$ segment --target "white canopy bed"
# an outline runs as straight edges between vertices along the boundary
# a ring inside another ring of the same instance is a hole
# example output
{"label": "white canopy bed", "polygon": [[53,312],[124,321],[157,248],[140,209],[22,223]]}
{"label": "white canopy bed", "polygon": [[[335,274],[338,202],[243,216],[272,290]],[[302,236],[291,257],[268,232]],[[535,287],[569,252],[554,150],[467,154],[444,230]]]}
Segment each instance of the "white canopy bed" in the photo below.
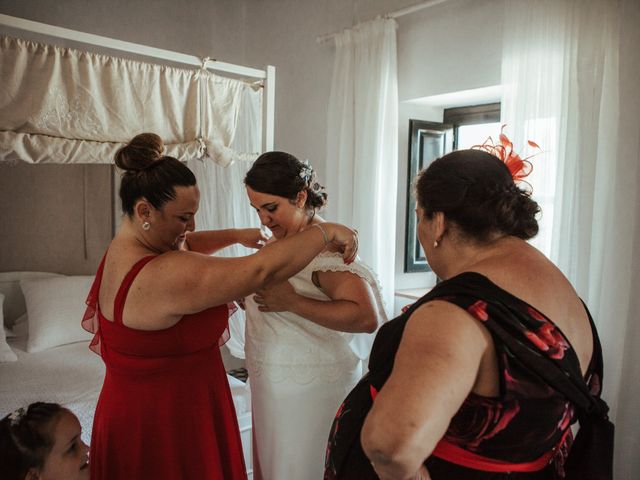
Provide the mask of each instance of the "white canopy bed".
{"label": "white canopy bed", "polygon": [[[102,360],[88,349],[87,337],[80,329],[84,297],[104,249],[115,231],[121,214],[117,198],[118,176],[111,164],[115,151],[136,134],[147,130],[161,135],[167,146],[167,154],[185,161],[194,172],[201,190],[201,206],[195,221],[200,229],[257,226],[257,221],[245,197],[242,179],[258,152],[273,149],[275,68],[255,69],[83,33],[0,14],[0,33],[9,32],[12,36],[0,36],[0,200],[3,205],[0,258],[0,317],[5,325],[0,335],[0,416],[36,400],[54,401],[67,405],[79,416],[87,441],[104,371]],[[248,386],[230,377],[249,474],[251,470],[251,413]],[[57,46],[62,40],[163,60],[163,65]],[[244,318],[236,313],[230,322],[232,338],[226,345],[235,357],[244,358]],[[221,254],[240,255],[248,252],[242,247],[231,247]],[[45,34],[47,43],[19,38]]]}

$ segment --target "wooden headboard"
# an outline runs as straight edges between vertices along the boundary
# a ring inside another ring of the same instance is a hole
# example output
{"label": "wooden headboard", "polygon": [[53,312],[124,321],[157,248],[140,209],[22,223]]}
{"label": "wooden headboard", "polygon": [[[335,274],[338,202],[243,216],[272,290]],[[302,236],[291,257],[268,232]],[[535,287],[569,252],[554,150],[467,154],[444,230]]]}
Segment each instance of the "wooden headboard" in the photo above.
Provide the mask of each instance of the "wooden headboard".
{"label": "wooden headboard", "polygon": [[113,234],[114,228],[113,167],[109,165],[85,165],[29,164],[20,162],[14,164],[0,163],[0,271],[36,271],[53,272],[71,275],[94,273]]}

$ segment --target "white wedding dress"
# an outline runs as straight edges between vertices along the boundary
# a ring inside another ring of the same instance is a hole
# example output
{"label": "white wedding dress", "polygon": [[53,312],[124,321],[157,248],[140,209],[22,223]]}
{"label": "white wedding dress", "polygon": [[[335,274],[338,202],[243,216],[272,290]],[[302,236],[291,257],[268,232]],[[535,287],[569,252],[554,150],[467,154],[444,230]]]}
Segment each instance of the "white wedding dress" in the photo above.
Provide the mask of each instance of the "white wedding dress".
{"label": "white wedding dress", "polygon": [[[335,331],[318,325],[291,312],[260,312],[251,295],[245,299],[246,317],[245,352],[252,399],[253,429],[253,454],[254,480],[318,480],[323,477],[325,452],[331,425],[339,405],[361,377],[363,361],[367,359],[375,334],[355,334]],[[331,300],[311,281],[313,271],[347,271],[362,277],[372,287],[381,317],[385,318],[379,285],[373,272],[358,259],[350,265],[345,265],[340,254],[327,252],[319,255],[303,270],[289,280],[298,294],[318,300],[327,301]]]}

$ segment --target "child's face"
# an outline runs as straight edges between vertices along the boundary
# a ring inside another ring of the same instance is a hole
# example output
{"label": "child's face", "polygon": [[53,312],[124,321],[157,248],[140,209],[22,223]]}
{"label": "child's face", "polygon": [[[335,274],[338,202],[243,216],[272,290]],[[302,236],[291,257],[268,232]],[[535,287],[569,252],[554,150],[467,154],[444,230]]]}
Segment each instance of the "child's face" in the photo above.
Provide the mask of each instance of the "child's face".
{"label": "child's face", "polygon": [[71,412],[64,410],[53,423],[51,435],[54,440],[54,444],[39,475],[42,480],[89,480],[88,446],[81,439],[81,427],[79,421]]}

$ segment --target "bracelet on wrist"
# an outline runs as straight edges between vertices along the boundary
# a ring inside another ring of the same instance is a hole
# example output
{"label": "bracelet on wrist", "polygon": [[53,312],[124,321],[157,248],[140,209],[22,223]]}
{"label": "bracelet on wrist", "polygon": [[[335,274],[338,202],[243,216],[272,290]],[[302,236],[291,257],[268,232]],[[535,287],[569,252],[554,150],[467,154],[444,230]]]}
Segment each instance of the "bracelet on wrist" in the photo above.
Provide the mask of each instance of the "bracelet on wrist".
{"label": "bracelet on wrist", "polygon": [[326,246],[330,243],[326,232],[322,227],[321,225],[316,223],[313,226],[318,228],[321,232],[322,233],[325,245]]}

